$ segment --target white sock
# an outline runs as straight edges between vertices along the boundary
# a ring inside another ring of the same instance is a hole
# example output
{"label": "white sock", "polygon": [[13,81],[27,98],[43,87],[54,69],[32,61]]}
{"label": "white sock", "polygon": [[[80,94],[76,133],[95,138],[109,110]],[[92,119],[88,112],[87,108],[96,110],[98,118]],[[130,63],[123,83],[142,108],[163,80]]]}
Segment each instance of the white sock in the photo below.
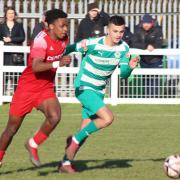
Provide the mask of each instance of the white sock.
{"label": "white sock", "polygon": [[75,137],[73,135],[72,139],[76,144],[80,144],[79,143]]}
{"label": "white sock", "polygon": [[30,140],[29,138],[29,145],[33,148],[37,148],[38,146],[32,137]]}
{"label": "white sock", "polygon": [[63,166],[70,165],[71,165],[71,162],[67,160],[65,161],[63,161],[62,164]]}

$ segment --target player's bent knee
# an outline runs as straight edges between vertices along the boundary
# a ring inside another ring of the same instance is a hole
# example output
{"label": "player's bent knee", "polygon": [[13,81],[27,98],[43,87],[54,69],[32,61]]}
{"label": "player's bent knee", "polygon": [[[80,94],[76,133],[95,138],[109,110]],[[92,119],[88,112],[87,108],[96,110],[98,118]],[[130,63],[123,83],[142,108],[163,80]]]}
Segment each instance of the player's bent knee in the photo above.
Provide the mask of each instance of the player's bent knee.
{"label": "player's bent knee", "polygon": [[58,113],[55,113],[51,114],[49,117],[48,115],[48,119],[51,125],[53,126],[57,125],[60,121],[60,115]]}
{"label": "player's bent knee", "polygon": [[105,126],[107,126],[111,125],[114,119],[114,116],[112,115],[107,116],[104,120],[105,124]]}

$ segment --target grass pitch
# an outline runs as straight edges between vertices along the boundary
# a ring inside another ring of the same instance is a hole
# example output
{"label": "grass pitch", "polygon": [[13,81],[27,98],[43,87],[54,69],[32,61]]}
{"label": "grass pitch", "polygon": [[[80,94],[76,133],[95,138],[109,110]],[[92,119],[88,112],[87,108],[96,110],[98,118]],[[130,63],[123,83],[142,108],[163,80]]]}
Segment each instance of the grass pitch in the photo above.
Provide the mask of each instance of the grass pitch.
{"label": "grass pitch", "polygon": [[[115,116],[115,120],[113,124],[107,128],[95,133],[90,137],[77,155],[75,163],[79,172],[79,173],[72,175],[58,173],[57,168],[58,163],[63,157],[65,142],[67,136],[76,132],[80,124],[81,114],[81,109],[79,104],[62,104],[62,120],[58,126],[46,142],[39,148],[39,152],[42,164],[40,168],[33,167],[29,161],[28,155],[24,147],[24,142],[35,133],[42,122],[43,116],[40,112],[35,110],[25,118],[23,124],[9,147],[4,159],[4,163],[0,170],[0,179],[3,180],[13,179],[22,180],[34,179],[45,180],[65,179],[70,180],[126,180],[163,180],[170,179],[163,173],[163,163],[165,158],[171,154],[180,153],[180,105],[126,105],[110,106]],[[9,104],[0,106],[0,132],[2,132],[7,122],[8,114],[8,108]]]}

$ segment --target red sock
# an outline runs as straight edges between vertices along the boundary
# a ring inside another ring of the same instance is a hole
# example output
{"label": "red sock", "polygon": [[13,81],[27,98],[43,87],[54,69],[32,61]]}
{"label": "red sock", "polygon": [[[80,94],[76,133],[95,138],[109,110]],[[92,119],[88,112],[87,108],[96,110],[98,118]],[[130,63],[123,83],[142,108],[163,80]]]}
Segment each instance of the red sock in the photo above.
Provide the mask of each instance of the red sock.
{"label": "red sock", "polygon": [[36,144],[39,145],[43,143],[48,137],[49,136],[45,134],[41,131],[38,131],[34,136],[33,138]]}
{"label": "red sock", "polygon": [[5,151],[1,150],[0,151],[0,162],[2,160],[4,155],[5,155]]}

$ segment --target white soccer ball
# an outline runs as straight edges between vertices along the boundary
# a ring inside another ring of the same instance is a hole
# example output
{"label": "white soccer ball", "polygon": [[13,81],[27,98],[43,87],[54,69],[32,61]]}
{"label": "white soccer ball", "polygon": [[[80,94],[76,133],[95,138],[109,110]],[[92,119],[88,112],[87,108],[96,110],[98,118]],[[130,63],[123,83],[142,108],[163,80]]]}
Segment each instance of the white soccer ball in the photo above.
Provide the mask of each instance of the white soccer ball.
{"label": "white soccer ball", "polygon": [[172,155],[168,157],[167,157],[164,162],[164,168],[165,172],[168,177],[173,178],[175,179],[180,178],[180,156],[178,155]]}

